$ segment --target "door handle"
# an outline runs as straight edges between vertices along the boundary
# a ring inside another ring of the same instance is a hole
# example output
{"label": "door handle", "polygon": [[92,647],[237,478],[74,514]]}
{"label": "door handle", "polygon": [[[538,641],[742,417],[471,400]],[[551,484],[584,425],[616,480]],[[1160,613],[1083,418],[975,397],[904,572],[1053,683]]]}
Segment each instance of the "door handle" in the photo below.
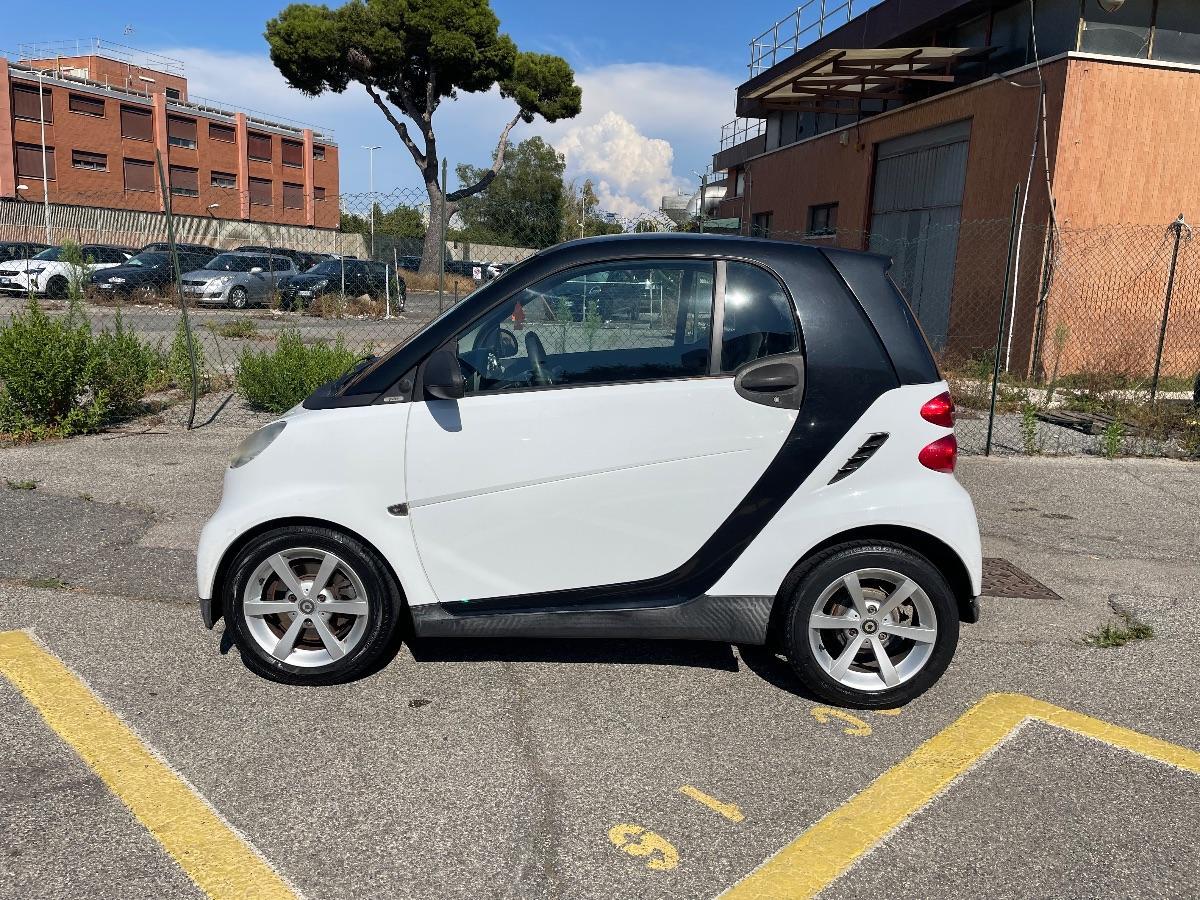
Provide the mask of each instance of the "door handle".
{"label": "door handle", "polygon": [[795,366],[788,363],[779,363],[756,368],[744,374],[740,380],[740,385],[743,389],[759,393],[778,393],[794,389],[799,386],[800,382],[799,374]]}

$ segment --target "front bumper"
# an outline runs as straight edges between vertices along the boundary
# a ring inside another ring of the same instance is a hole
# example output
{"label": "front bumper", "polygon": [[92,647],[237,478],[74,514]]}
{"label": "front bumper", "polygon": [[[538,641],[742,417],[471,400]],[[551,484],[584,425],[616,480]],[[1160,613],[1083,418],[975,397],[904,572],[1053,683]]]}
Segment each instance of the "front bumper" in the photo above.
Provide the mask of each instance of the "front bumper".
{"label": "front bumper", "polygon": [[27,294],[32,289],[35,293],[39,291],[36,276],[31,276],[26,273],[9,271],[0,273],[0,291],[11,293]]}
{"label": "front bumper", "polygon": [[202,621],[207,629],[212,630],[216,622],[221,616],[221,612],[215,609],[216,601],[212,598],[199,598],[200,612]]}

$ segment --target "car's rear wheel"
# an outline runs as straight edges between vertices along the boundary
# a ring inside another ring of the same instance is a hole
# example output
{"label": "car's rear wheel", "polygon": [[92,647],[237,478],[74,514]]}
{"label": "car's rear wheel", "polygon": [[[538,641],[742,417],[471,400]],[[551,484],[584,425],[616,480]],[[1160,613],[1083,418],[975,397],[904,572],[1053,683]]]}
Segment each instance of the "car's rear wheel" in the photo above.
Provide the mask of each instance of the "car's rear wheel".
{"label": "car's rear wheel", "polygon": [[236,555],[225,588],[224,605],[226,622],[248,668],[269,679],[294,684],[329,684],[352,680],[372,671],[393,647],[402,607],[395,582],[375,553],[354,538],[332,529],[314,526],[296,526],[270,531],[252,540]]}
{"label": "car's rear wheel", "polygon": [[236,286],[230,290],[229,297],[229,303],[232,308],[238,309],[242,309],[247,306],[248,296],[246,289],[244,287]]}
{"label": "car's rear wheel", "polygon": [[887,542],[865,541],[830,548],[806,563],[791,593],[783,638],[789,659],[802,682],[820,698],[836,704],[864,708],[888,708],[909,702],[935,683],[951,661],[958,641],[959,621],[956,601],[944,576],[927,558],[908,548]]}

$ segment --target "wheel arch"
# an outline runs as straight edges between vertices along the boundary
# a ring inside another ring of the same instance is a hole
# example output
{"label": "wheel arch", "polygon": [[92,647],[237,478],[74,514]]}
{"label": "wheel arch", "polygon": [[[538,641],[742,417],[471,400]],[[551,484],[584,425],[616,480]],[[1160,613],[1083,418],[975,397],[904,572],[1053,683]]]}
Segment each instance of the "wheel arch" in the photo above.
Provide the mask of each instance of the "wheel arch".
{"label": "wheel arch", "polygon": [[289,526],[310,526],[326,528],[341,532],[357,540],[373,554],[380,565],[391,577],[402,603],[407,609],[407,597],[402,580],[391,564],[372,542],[356,531],[340,523],[314,517],[292,516],[268,520],[252,526],[229,543],[222,554],[214,575],[212,592],[212,618],[214,623],[223,616],[223,602],[217,602],[224,594],[225,585],[232,562],[248,543],[266,532]]}
{"label": "wheel arch", "polygon": [[860,540],[877,540],[900,544],[924,556],[944,574],[957,601],[961,621],[972,624],[979,619],[970,575],[960,555],[945,542],[927,532],[901,525],[869,525],[846,530],[830,536],[812,547],[798,560],[783,581],[773,604],[768,629],[768,644],[779,647],[783,624],[786,614],[786,598],[806,572],[808,562],[815,556],[836,545]]}

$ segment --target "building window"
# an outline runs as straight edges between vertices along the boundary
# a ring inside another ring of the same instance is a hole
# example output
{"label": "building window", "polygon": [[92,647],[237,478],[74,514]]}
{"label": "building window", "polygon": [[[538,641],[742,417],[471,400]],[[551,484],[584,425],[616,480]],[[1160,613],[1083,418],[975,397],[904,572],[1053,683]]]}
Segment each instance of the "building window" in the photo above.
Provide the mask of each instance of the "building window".
{"label": "building window", "polygon": [[211,186],[224,189],[237,189],[237,179],[235,174],[213,171],[211,174]]}
{"label": "building window", "polygon": [[325,160],[325,147],[323,146],[314,144],[313,149],[313,156],[314,160]]}
{"label": "building window", "polygon": [[180,89],[169,87],[165,87],[165,94],[167,99],[176,101],[181,100],[182,96]]}
{"label": "building window", "polygon": [[257,178],[249,178],[249,199],[251,205],[268,206],[272,206],[272,184],[270,180]]}
{"label": "building window", "polygon": [[154,176],[154,164],[148,161],[129,159],[123,159],[124,187],[125,191],[151,192],[155,191]]}
{"label": "building window", "polygon": [[838,203],[809,206],[806,234],[808,236],[822,236],[835,235],[837,228],[837,217]]}
{"label": "building window", "polygon": [[734,197],[740,197],[744,194],[745,182],[745,171],[742,169],[737,169],[734,175]]}
{"label": "building window", "polygon": [[209,123],[209,136],[210,140],[232,143],[236,143],[236,130],[234,127],[215,123]]}
{"label": "building window", "polygon": [[170,184],[170,190],[173,195],[195,197],[199,197],[198,182],[198,170],[194,168],[175,166],[170,166],[169,172]]}
{"label": "building window", "polygon": [[195,120],[181,117],[169,116],[167,120],[168,145],[189,149],[195,149],[197,145],[197,125]]}
{"label": "building window", "polygon": [[304,189],[302,184],[286,183],[283,184],[283,207],[286,209],[300,209],[304,208]]}
{"label": "building window", "polygon": [[757,237],[770,237],[772,218],[772,212],[762,212],[753,214],[751,220],[751,235]]}
{"label": "building window", "polygon": [[69,94],[69,111],[76,113],[100,117],[105,116],[105,103],[103,99],[77,94]]}
{"label": "building window", "polygon": [[[43,121],[48,124],[53,124],[53,92],[49,89],[45,89],[39,98],[39,88],[20,85],[14,85],[12,90],[13,116],[18,119],[23,119],[35,121]],[[44,110],[44,116],[39,110]]]}
{"label": "building window", "polygon": [[270,162],[272,158],[272,139],[270,135],[250,132],[247,136],[247,155],[249,159]]}
{"label": "building window", "polygon": [[314,200],[318,202],[323,202],[326,198],[326,188],[322,187],[314,187],[313,192]]}
{"label": "building window", "polygon": [[283,165],[293,167],[303,167],[304,151],[303,144],[292,141],[281,140],[281,156]]}
{"label": "building window", "polygon": [[[41,145],[21,144],[17,143],[15,147],[16,153],[16,172],[18,176],[39,180],[43,178],[43,149]],[[45,151],[45,177],[50,180],[54,180],[56,176],[55,156],[54,147],[46,146]]]}
{"label": "building window", "polygon": [[153,141],[153,120],[151,111],[147,109],[127,106],[122,106],[120,111],[121,121],[121,133],[123,138],[127,139],[145,141]]}
{"label": "building window", "polygon": [[79,150],[73,150],[71,163],[73,168],[77,168],[103,172],[107,171],[107,155],[105,154]]}

